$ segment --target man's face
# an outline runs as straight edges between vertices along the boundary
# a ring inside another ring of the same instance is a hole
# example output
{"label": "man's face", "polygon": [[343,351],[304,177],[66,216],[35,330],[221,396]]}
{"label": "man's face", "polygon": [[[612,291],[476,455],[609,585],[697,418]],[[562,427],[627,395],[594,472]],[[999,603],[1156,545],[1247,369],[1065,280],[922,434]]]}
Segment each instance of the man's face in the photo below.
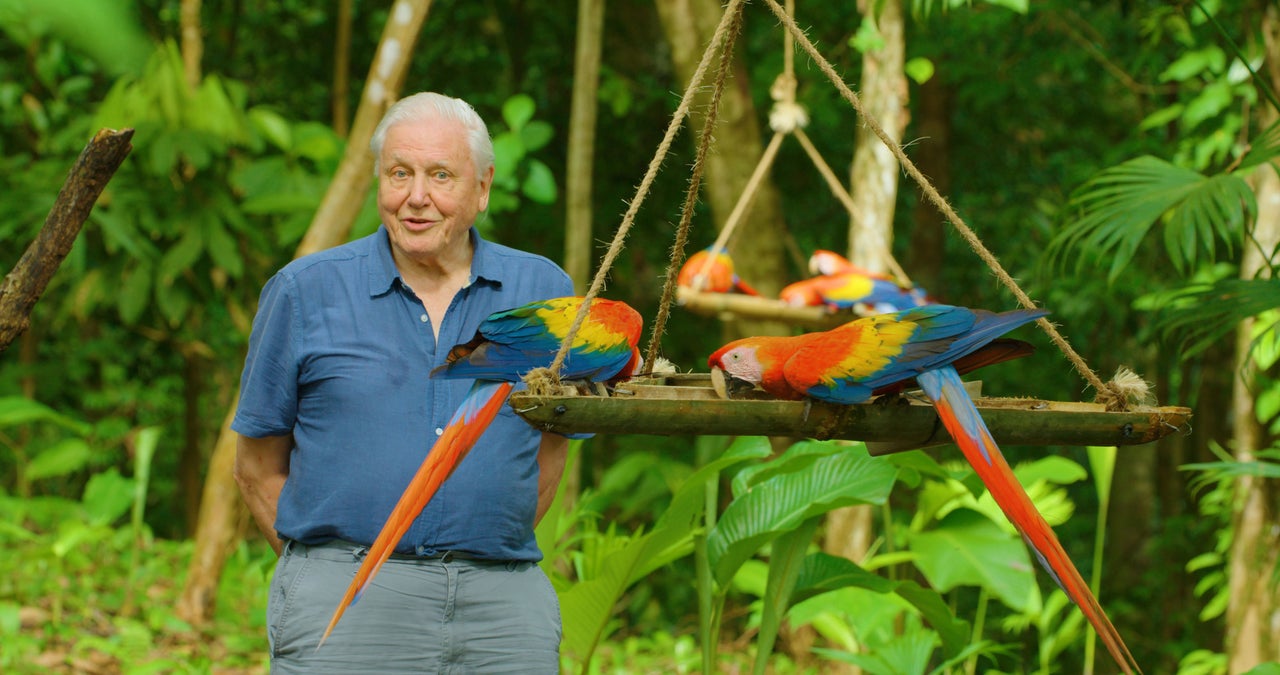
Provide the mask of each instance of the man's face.
{"label": "man's face", "polygon": [[438,118],[397,123],[388,129],[380,156],[378,210],[382,222],[387,228],[396,256],[430,264],[468,245],[467,233],[479,213],[487,207],[493,172],[492,168],[482,176],[477,175],[463,124]]}

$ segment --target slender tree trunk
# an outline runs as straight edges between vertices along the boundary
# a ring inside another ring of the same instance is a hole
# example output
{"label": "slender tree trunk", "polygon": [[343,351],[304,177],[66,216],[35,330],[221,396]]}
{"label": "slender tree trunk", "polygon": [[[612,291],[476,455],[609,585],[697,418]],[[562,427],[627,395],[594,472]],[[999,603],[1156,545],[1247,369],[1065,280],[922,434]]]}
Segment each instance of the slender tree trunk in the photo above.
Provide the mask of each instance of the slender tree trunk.
{"label": "slender tree trunk", "polygon": [[[849,230],[849,252],[851,261],[873,271],[888,271],[886,256],[893,243],[893,225],[900,167],[892,153],[866,125],[858,124],[856,134],[856,144],[851,170],[851,194],[855,203]],[[859,7],[865,16],[877,8],[876,24],[883,43],[882,48],[864,53],[862,67],[861,94],[867,114],[875,118],[894,142],[900,142],[908,121],[906,77],[904,73],[905,55],[904,24],[900,0],[860,0]]]}
{"label": "slender tree trunk", "polygon": [[[396,0],[379,43],[378,53],[371,66],[343,159],[310,227],[296,253],[298,257],[345,242],[371,182],[373,159],[368,143],[374,129],[388,107],[398,98],[422,26],[431,3]],[[245,509],[232,475],[236,435],[229,427],[235,411],[234,404],[224,420],[214,451],[205,483],[193,554],[177,609],[178,616],[192,625],[201,626],[213,616],[217,585],[228,555],[245,517]]]}
{"label": "slender tree trunk", "polygon": [[[913,159],[942,195],[949,195],[951,190],[950,149],[951,134],[952,92],[950,87],[935,75],[919,86],[917,101],[918,117],[912,134],[922,140],[914,146]],[[914,208],[910,251],[906,264],[913,281],[927,290],[937,293],[941,288],[940,282],[943,263],[945,259],[945,222],[936,207],[921,196]]]}
{"label": "slender tree trunk", "polygon": [[201,470],[204,465],[204,457],[201,451],[202,433],[200,402],[205,373],[203,357],[191,349],[182,349],[184,360],[183,395],[184,401],[184,435],[178,470],[179,492],[183,497],[184,532],[189,535],[196,531],[202,494]]}
{"label": "slender tree trunk", "polygon": [[[718,229],[723,227],[741,197],[763,154],[762,133],[758,114],[750,95],[748,79],[740,58],[735,58],[719,104],[713,150],[707,155],[702,188]],[[759,185],[728,247],[742,277],[767,296],[775,296],[786,281],[785,252],[785,228],[777,191],[767,179]],[[723,14],[723,9],[717,0],[658,0],[656,4],[680,82],[685,85],[689,82]],[[702,130],[715,81],[702,82],[701,92],[694,103],[688,125],[693,137]],[[736,321],[730,332],[736,334],[779,334],[787,330],[786,325],[761,321]],[[714,236],[693,237],[709,244]]]}
{"label": "slender tree trunk", "polygon": [[187,83],[193,90],[198,87],[202,78],[202,67],[203,47],[201,14],[201,0],[182,0],[180,9],[181,41],[181,51],[184,67],[184,76]]}
{"label": "slender tree trunk", "polygon": [[[606,0],[579,0],[574,71],[567,155],[566,184],[566,224],[564,257],[565,269],[574,283],[575,293],[584,294],[591,284],[593,243],[593,173],[598,104],[597,100]],[[583,470],[580,462],[569,468],[563,477],[563,509],[570,510],[580,494]]]}
{"label": "slender tree trunk", "polygon": [[[1275,481],[1256,476],[1243,476],[1237,479],[1233,537],[1228,560],[1229,600],[1226,616],[1226,649],[1231,673],[1243,673],[1262,663],[1280,660],[1280,594],[1276,580],[1280,572],[1280,529],[1275,526],[1280,513],[1280,488]],[[1257,419],[1255,407],[1258,386],[1249,356],[1252,321],[1246,321],[1239,328],[1237,342],[1239,357],[1234,393],[1234,449],[1236,458],[1243,462],[1255,461],[1257,451],[1268,447],[1270,439]],[[1270,255],[1280,243],[1280,181],[1272,167],[1262,166],[1252,174],[1258,207],[1252,242],[1246,241],[1240,273],[1245,279],[1268,273],[1270,266],[1264,255]],[[1269,2],[1263,12],[1262,33],[1266,47],[1266,75],[1273,91],[1280,86],[1280,11]],[[1260,128],[1266,128],[1278,119],[1278,113],[1268,106],[1260,107]]]}
{"label": "slender tree trunk", "polygon": [[333,88],[331,94],[332,119],[334,132],[339,136],[345,137],[349,134],[350,120],[348,99],[350,86],[350,67],[353,12],[353,0],[339,0],[334,51],[334,65]]}
{"label": "slender tree trunk", "polygon": [[590,283],[592,255],[593,205],[592,193],[597,113],[597,99],[605,8],[605,0],[579,0],[574,73],[567,154],[566,199],[565,268],[573,281],[577,293],[585,293]]}
{"label": "slender tree trunk", "polygon": [[[855,151],[851,167],[851,192],[854,202],[849,231],[849,259],[872,271],[886,271],[891,268],[885,255],[890,255],[893,238],[893,225],[900,167],[896,159],[885,145],[866,125],[857,124]],[[879,8],[876,21],[884,47],[863,54],[861,93],[866,112],[879,122],[892,139],[900,142],[907,123],[907,86],[904,70],[905,39],[901,0],[884,0],[880,3],[861,0],[858,5],[864,16]],[[860,562],[866,555],[873,537],[874,508],[866,505],[835,509],[827,515],[824,548],[829,553]],[[851,666],[846,666],[829,672],[854,673],[861,671]]]}

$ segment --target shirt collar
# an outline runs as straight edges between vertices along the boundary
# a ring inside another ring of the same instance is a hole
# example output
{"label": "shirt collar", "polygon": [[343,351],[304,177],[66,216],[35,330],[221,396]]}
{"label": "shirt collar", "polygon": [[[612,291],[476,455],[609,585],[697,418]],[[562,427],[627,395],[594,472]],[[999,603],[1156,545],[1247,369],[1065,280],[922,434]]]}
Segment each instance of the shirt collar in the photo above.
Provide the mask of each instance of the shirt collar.
{"label": "shirt collar", "polygon": [[[380,225],[376,234],[373,238],[373,253],[370,257],[369,276],[369,289],[371,298],[387,293],[396,281],[401,278],[393,258],[388,234],[385,225]],[[501,286],[504,273],[503,265],[492,244],[480,236],[474,225],[468,233],[473,249],[473,255],[468,285],[483,280]]]}

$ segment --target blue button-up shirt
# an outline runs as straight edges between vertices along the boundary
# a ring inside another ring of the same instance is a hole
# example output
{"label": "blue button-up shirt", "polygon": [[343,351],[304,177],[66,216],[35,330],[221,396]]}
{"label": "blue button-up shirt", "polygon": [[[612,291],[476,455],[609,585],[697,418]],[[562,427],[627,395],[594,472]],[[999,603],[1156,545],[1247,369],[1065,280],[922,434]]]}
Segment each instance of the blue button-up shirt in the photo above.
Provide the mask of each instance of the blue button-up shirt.
{"label": "blue button-up shirt", "polygon": [[[470,340],[488,314],[538,300],[574,294],[566,272],[546,258],[485,241],[472,229],[474,252],[469,283],[454,298],[442,319],[438,341],[422,304],[402,280],[394,264],[386,229],[370,236],[292,261],[264,285],[252,330],[233,430],[250,437],[292,434],[294,441],[287,478],[279,502],[275,527],[280,537],[315,545],[335,538],[370,545],[409,481],[471,386],[471,381],[430,378],[430,370],[444,363],[451,347]],[[540,560],[532,528],[537,504],[537,451],[541,435],[504,405],[502,411],[411,527],[396,551],[424,555],[452,549],[496,560]]]}

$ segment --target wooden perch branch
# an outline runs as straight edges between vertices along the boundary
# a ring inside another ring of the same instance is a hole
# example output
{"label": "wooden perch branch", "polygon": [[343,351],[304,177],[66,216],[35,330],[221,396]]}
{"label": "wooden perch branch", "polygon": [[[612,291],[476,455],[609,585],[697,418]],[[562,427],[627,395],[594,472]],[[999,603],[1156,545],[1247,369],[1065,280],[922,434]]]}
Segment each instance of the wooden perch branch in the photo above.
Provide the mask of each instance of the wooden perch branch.
{"label": "wooden perch branch", "polygon": [[15,266],[0,283],[0,353],[4,350],[30,326],[30,313],[72,246],[91,210],[106,185],[132,149],[131,142],[134,129],[114,130],[103,129],[99,131],[82,152],[72,168],[40,232]]}
{"label": "wooden perch branch", "polygon": [[748,317],[758,319],[782,321],[790,324],[823,330],[838,327],[861,316],[851,312],[832,312],[822,307],[806,306],[799,307],[787,305],[783,301],[741,294],[700,292],[682,287],[677,290],[677,301],[687,310],[697,314],[719,317],[723,319]]}

